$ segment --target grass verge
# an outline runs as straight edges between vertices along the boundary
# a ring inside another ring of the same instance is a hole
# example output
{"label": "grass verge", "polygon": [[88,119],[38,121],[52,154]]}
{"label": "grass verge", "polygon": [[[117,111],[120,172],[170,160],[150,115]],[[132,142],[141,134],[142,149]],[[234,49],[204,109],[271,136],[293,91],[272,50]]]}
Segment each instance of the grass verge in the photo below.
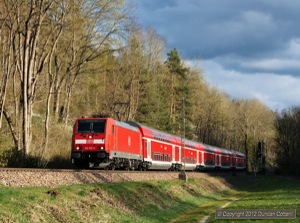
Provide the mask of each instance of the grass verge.
{"label": "grass verge", "polygon": [[205,216],[210,216],[207,222],[234,222],[232,221],[214,220],[214,212],[225,204],[237,198],[242,197],[242,199],[233,202],[226,208],[235,209],[275,208],[296,209],[299,213],[300,189],[298,180],[274,177],[251,177],[245,176],[229,177],[224,178],[218,177],[210,177],[198,179],[191,179],[187,182],[178,180],[170,181],[154,181],[127,183],[60,186],[49,188],[12,188],[0,187],[0,222],[99,222],[197,222]]}

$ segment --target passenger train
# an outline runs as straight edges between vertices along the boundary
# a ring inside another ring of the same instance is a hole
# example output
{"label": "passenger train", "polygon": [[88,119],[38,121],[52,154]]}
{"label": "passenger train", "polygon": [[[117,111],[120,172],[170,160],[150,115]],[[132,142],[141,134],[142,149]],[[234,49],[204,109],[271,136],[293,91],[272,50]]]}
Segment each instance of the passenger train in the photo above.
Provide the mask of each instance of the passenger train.
{"label": "passenger train", "polygon": [[123,122],[117,121],[111,118],[78,118],[75,122],[73,129],[71,157],[72,162],[79,168],[86,168],[97,167],[114,170],[114,169],[149,170],[193,170],[224,169],[243,170],[246,168],[246,158],[244,154],[237,151],[224,149],[189,140],[151,128],[135,122]]}

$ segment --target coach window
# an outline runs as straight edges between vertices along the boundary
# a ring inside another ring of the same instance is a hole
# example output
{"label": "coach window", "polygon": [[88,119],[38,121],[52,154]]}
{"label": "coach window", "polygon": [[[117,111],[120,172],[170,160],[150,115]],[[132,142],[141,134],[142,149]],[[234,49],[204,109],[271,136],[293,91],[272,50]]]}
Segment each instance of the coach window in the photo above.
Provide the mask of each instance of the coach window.
{"label": "coach window", "polygon": [[112,129],[112,134],[114,134],[114,130],[115,126],[113,124]]}

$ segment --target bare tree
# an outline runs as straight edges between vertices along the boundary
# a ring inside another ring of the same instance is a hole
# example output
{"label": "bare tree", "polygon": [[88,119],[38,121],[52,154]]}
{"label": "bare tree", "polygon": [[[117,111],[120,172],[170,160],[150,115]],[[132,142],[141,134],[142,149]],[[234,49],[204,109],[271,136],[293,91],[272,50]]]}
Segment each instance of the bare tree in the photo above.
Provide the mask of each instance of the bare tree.
{"label": "bare tree", "polygon": [[243,144],[243,149],[245,153],[248,160],[254,160],[255,151],[258,141],[268,138],[268,139],[272,138],[272,132],[273,128],[272,128],[274,121],[274,115],[270,109],[263,105],[260,101],[256,100],[241,100],[239,101],[235,101],[235,107],[237,114],[235,121],[235,125],[239,134],[239,139]]}
{"label": "bare tree", "polygon": [[13,45],[13,40],[16,34],[17,34],[15,29],[12,29],[13,24],[13,20],[10,16],[11,9],[18,3],[14,3],[11,8],[6,7],[6,2],[1,2],[0,5],[1,10],[0,11],[0,54],[1,52],[0,59],[1,57],[0,64],[0,75],[1,79],[0,88],[0,130],[2,126],[3,115],[5,117],[10,128],[12,136],[14,141],[15,147],[19,147],[19,139],[14,127],[13,121],[10,116],[6,108],[5,104],[7,92],[7,89],[10,77],[16,73],[16,67],[14,66]]}
{"label": "bare tree", "polygon": [[[25,154],[29,154],[31,150],[32,124],[33,107],[35,100],[38,81],[42,75],[46,64],[48,63],[50,55],[55,44],[55,41],[51,41],[57,29],[55,22],[61,17],[62,11],[58,10],[59,6],[59,2],[54,0],[46,1],[42,0],[34,1],[3,0],[2,4],[5,17],[2,24],[1,35],[1,39],[5,41],[6,49],[3,48],[3,64],[2,68],[5,73],[2,77],[4,78],[1,94],[1,111],[4,112],[5,88],[9,75],[13,73],[13,88],[16,106],[15,112],[17,119],[19,108],[21,113],[20,143],[18,141],[18,146]],[[17,120],[14,126],[18,126]],[[18,99],[18,94],[20,98]]]}
{"label": "bare tree", "polygon": [[54,81],[58,73],[56,67],[57,62],[54,53],[57,49],[57,45],[60,38],[62,34],[64,26],[65,18],[68,11],[68,4],[62,0],[61,5],[56,5],[55,11],[51,12],[56,16],[53,16],[53,19],[49,19],[45,25],[51,30],[52,30],[52,33],[50,41],[52,43],[50,48],[49,49],[49,55],[47,63],[48,64],[47,73],[48,80],[49,84],[49,86],[46,99],[46,108],[45,119],[44,140],[43,142],[41,156],[44,157],[48,149],[49,134],[50,112],[51,101],[54,85]]}
{"label": "bare tree", "polygon": [[[79,75],[86,72],[86,65],[92,61],[107,53],[120,49],[120,39],[124,33],[128,19],[128,13],[123,1],[123,0],[114,1],[104,0],[94,0],[92,1],[73,1],[67,20],[68,32],[67,34],[69,38],[60,43],[61,50],[56,52],[60,61],[64,63],[61,66],[60,74],[55,77],[54,92],[54,111],[57,118],[60,116],[67,125],[70,109],[70,104],[74,87]],[[60,95],[63,88],[64,90],[64,102],[60,107]]]}

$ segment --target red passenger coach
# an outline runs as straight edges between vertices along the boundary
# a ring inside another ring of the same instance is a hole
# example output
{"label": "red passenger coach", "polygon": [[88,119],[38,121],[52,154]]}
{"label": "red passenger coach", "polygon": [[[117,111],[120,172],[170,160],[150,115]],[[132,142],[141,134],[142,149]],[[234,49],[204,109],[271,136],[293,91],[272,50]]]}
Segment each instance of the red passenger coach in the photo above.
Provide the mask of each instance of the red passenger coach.
{"label": "red passenger coach", "polygon": [[183,139],[182,144],[182,165],[183,169],[188,170],[195,170],[199,166],[199,162],[198,158],[199,158],[198,154],[200,149],[200,145],[194,141]]}
{"label": "red passenger coach", "polygon": [[203,158],[204,162],[203,160],[203,166],[202,164],[201,169],[205,170],[210,169],[215,169],[216,166],[215,165],[216,160],[215,159],[216,155],[215,153],[215,149],[213,147],[208,145],[204,145]]}
{"label": "red passenger coach", "polygon": [[201,165],[198,158],[200,151],[203,146],[196,142],[190,140],[182,139],[180,137],[159,131],[150,127],[133,122],[126,122],[138,128],[142,134],[143,150],[144,163],[145,169],[175,170],[175,171],[183,169],[188,170],[196,170]]}
{"label": "red passenger coach", "polygon": [[242,153],[237,151],[232,151],[233,161],[233,167],[238,170],[244,170],[246,167],[246,158],[245,154]]}
{"label": "red passenger coach", "polygon": [[217,169],[229,169],[233,167],[232,164],[232,151],[219,148],[215,148],[215,165]]}
{"label": "red passenger coach", "polygon": [[174,170],[181,168],[181,140],[179,137],[166,133],[154,129],[134,122],[126,122],[131,125],[138,128],[142,135],[143,154],[144,160],[144,165],[145,169],[149,169]]}
{"label": "red passenger coach", "polygon": [[114,169],[115,167],[136,168],[142,163],[142,159],[141,135],[138,129],[126,123],[116,121],[111,118],[78,118],[75,122],[73,130],[72,150],[71,157],[74,164],[79,167],[88,167],[97,166]]}

